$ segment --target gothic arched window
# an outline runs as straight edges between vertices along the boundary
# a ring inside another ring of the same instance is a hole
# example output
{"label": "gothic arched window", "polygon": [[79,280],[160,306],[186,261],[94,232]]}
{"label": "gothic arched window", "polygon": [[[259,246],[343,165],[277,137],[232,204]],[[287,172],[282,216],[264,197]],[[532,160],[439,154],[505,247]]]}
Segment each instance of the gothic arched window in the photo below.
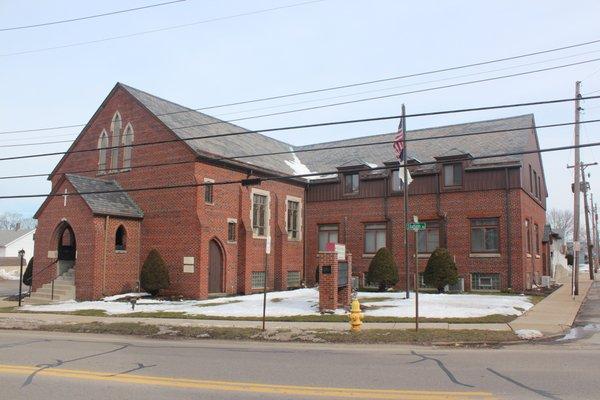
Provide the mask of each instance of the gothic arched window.
{"label": "gothic arched window", "polygon": [[123,133],[121,143],[124,146],[123,151],[123,161],[122,170],[128,170],[131,168],[132,150],[132,146],[134,138],[134,131],[132,125],[128,123]]}
{"label": "gothic arched window", "polygon": [[103,130],[98,140],[98,157],[99,155],[98,164],[98,171],[100,175],[106,173],[107,161],[107,148],[109,142],[107,132]]}
{"label": "gothic arched window", "polygon": [[111,143],[111,151],[110,172],[117,172],[118,168],[120,139],[122,126],[122,120],[119,112],[117,111],[113,117],[111,125],[112,136]]}

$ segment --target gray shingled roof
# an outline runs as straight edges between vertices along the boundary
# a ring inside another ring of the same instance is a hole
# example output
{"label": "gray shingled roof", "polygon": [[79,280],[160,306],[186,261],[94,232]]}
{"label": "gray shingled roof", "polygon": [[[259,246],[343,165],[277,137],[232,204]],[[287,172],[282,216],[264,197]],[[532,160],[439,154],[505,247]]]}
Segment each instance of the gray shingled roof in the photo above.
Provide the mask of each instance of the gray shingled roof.
{"label": "gray shingled roof", "polygon": [[114,180],[108,181],[70,174],[66,174],[66,177],[88,205],[94,214],[136,218],[143,218],[143,213],[140,208],[126,192],[120,192],[90,193],[88,192],[122,190],[122,187]]}
{"label": "gray shingled roof", "polygon": [[22,229],[18,230],[0,230],[0,246],[4,246],[18,238],[25,235],[26,234],[35,229]]}
{"label": "gray shingled roof", "polygon": [[[424,140],[407,142],[407,157],[416,159],[421,162],[431,162],[436,157],[468,153],[475,157],[521,151],[527,148],[530,130],[509,130],[514,128],[534,127],[533,115],[529,114],[514,117],[409,131],[406,134],[407,139],[435,136],[447,136],[462,133],[482,132],[502,130],[510,131],[480,135],[456,137],[450,137],[428,141]],[[301,153],[297,153],[303,162],[312,170],[319,171],[333,171],[339,166],[353,159],[358,158],[366,162],[383,166],[383,162],[395,160],[394,150],[390,144],[383,144],[370,146]],[[394,139],[395,134],[385,134],[297,147],[294,149],[325,149],[332,146],[362,144],[377,142],[390,141]],[[521,155],[506,157],[474,160],[473,165],[506,162],[515,162],[523,160]]]}
{"label": "gray shingled roof", "polygon": [[[198,137],[237,132],[248,132],[248,130],[177,104],[152,95],[137,89],[121,84],[121,86],[131,94],[156,116],[180,138]],[[251,133],[247,134],[196,140],[187,140],[186,143],[198,154],[203,156],[226,157],[293,150],[292,146],[288,144],[258,133]],[[292,154],[285,154],[265,157],[253,157],[240,159],[240,161],[265,169],[292,175],[294,171],[286,162],[292,163],[294,159]]]}
{"label": "gray shingled roof", "polygon": [[[408,157],[422,162],[435,161],[435,157],[467,153],[477,157],[500,153],[518,152],[528,148],[530,130],[510,130],[518,128],[529,127],[534,130],[534,120],[532,114],[513,117],[408,131],[406,135],[408,139],[502,130],[502,132],[460,137],[450,137],[428,141],[416,141],[407,143]],[[337,167],[354,163],[359,160],[367,164],[382,166],[384,162],[394,160],[395,156],[391,144],[369,146],[330,150],[320,150],[290,154],[243,158],[238,161],[265,169],[285,174],[294,174],[313,172],[335,171]],[[301,146],[294,146],[257,133],[197,140],[185,141],[200,156],[227,157],[293,150],[316,149],[325,149],[331,146],[369,143],[393,140],[395,134],[376,135],[352,139]],[[129,86],[119,84],[136,98],[180,138],[199,137],[224,133],[247,131],[246,129],[165,100]],[[522,160],[521,155],[507,157],[473,160],[475,165],[495,163],[518,162]]]}

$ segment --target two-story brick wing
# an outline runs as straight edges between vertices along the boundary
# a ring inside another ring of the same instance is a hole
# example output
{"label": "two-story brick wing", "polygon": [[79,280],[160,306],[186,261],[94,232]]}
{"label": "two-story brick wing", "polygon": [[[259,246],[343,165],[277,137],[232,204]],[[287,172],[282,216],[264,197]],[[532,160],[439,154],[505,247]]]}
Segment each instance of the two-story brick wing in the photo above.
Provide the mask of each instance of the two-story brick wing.
{"label": "two-story brick wing", "polygon": [[[76,293],[76,299],[93,299],[134,289],[139,285],[140,268],[151,249],[157,249],[167,264],[171,285],[164,293],[202,299],[212,294],[252,293],[263,288],[282,290],[299,286],[303,280],[313,285],[316,253],[329,242],[345,243],[354,257],[354,272],[361,279],[378,247],[391,247],[404,281],[402,187],[391,144],[322,151],[331,143],[296,147],[217,119],[122,84],[116,85],[51,174],[52,192],[37,212],[38,225],[35,243],[34,289],[39,289],[57,279],[65,293]],[[542,165],[538,153],[481,159],[492,154],[536,150],[538,146],[533,115],[510,118],[408,132],[407,138],[436,139],[409,142],[408,151],[414,181],[409,185],[410,219],[414,214],[427,223],[427,230],[420,234],[419,259],[425,260],[434,248],[444,245],[454,255],[467,289],[524,289],[545,273],[541,246],[546,190]],[[346,144],[393,140],[393,134],[346,140]],[[264,181],[259,185],[241,185],[241,179],[278,175],[284,178]],[[305,180],[294,176],[306,172],[338,171],[333,174]],[[267,236],[272,238],[271,253],[265,256]],[[470,132],[487,134],[457,137],[451,135]],[[265,257],[269,267],[266,279],[264,272]],[[280,153],[261,156],[257,153]],[[230,181],[235,183],[210,185]]]}

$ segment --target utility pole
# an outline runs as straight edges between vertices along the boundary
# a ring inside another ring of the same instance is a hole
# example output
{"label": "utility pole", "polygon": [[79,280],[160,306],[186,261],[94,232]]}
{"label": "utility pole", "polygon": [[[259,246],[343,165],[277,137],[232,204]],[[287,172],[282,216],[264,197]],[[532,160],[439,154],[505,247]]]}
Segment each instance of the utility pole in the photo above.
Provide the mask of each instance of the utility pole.
{"label": "utility pole", "polygon": [[593,262],[593,245],[591,237],[589,217],[589,208],[588,204],[587,193],[589,189],[589,184],[586,180],[585,168],[588,166],[597,165],[597,162],[594,163],[584,164],[581,165],[582,182],[583,186],[584,202],[584,207],[586,230],[586,241],[588,253],[588,261],[590,281],[594,279]]}
{"label": "utility pole", "polygon": [[578,295],[578,285],[579,287],[578,276],[579,268],[578,264],[579,248],[579,229],[580,207],[580,151],[579,147],[580,141],[580,128],[579,124],[581,107],[580,106],[580,89],[581,81],[576,81],[575,98],[575,114],[574,137],[574,147],[575,156],[573,170],[574,168],[574,220],[573,243],[573,257],[572,280],[572,296]]}

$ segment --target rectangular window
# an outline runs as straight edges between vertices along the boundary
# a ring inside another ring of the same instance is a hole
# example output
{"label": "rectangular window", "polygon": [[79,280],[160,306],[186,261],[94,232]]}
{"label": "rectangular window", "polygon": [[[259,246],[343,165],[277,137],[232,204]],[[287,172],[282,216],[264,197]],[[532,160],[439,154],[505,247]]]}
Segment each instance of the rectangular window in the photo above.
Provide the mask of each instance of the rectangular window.
{"label": "rectangular window", "polygon": [[210,182],[205,182],[204,191],[204,197],[205,203],[209,204],[213,204],[213,184]]}
{"label": "rectangular window", "polygon": [[540,252],[539,245],[539,229],[537,224],[534,224],[534,236],[535,242],[534,246],[535,254],[538,254],[538,256]]}
{"label": "rectangular window", "polygon": [[288,208],[287,211],[287,231],[289,239],[299,239],[299,214],[300,204],[296,201],[288,200],[287,204]]}
{"label": "rectangular window", "polygon": [[541,199],[542,197],[542,193],[541,178],[542,177],[538,176],[538,183],[537,181],[538,189],[538,198]]}
{"label": "rectangular window", "polygon": [[368,224],[365,224],[364,245],[364,254],[373,254],[377,252],[377,250],[383,247],[386,247],[386,223],[372,223]]}
{"label": "rectangular window", "polygon": [[251,288],[254,289],[263,289],[265,286],[265,272],[263,271],[254,271],[256,272],[252,272],[251,279]]}
{"label": "rectangular window", "polygon": [[392,176],[391,183],[392,187],[391,190],[395,192],[401,192],[403,189],[403,177],[400,176],[400,171],[398,170],[393,170],[392,172]]}
{"label": "rectangular window", "polygon": [[288,271],[287,278],[287,287],[290,288],[296,288],[301,286],[301,275],[300,271]]}
{"label": "rectangular window", "polygon": [[324,251],[327,243],[338,243],[338,233],[339,229],[338,225],[332,224],[326,225],[319,225],[318,230],[319,251]]}
{"label": "rectangular window", "polygon": [[471,252],[476,253],[488,252],[493,253],[499,252],[499,218],[485,218],[483,219],[471,219],[470,223],[471,227]]}
{"label": "rectangular window", "polygon": [[237,223],[235,222],[228,222],[228,239],[226,239],[230,242],[236,242],[237,234]]}
{"label": "rectangular window", "polygon": [[440,225],[438,221],[426,221],[426,230],[418,231],[419,247],[419,253],[432,253],[435,249],[439,247]]}
{"label": "rectangular window", "polygon": [[531,254],[531,247],[532,249],[531,242],[531,234],[529,226],[529,220],[525,220],[526,240],[525,239],[526,252],[527,254]]}
{"label": "rectangular window", "polygon": [[534,193],[536,197],[539,197],[539,189],[537,183],[537,172],[535,171],[533,171],[533,179]]}
{"label": "rectangular window", "polygon": [[500,275],[496,273],[474,273],[470,275],[472,279],[471,286],[471,290],[500,290]]}
{"label": "rectangular window", "polygon": [[532,168],[530,164],[529,167],[529,174],[530,192],[532,193],[534,192],[533,185],[533,181]]}
{"label": "rectangular window", "polygon": [[351,194],[358,193],[359,187],[359,174],[357,173],[353,173],[349,174],[345,174],[344,177],[344,193],[349,194]]}
{"label": "rectangular window", "polygon": [[266,232],[267,210],[267,196],[259,194],[253,194],[253,222],[252,220],[254,234],[260,236],[265,236]]}
{"label": "rectangular window", "polygon": [[458,186],[462,185],[462,164],[458,163],[448,164],[444,165],[444,186],[449,187],[454,186]]}

